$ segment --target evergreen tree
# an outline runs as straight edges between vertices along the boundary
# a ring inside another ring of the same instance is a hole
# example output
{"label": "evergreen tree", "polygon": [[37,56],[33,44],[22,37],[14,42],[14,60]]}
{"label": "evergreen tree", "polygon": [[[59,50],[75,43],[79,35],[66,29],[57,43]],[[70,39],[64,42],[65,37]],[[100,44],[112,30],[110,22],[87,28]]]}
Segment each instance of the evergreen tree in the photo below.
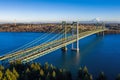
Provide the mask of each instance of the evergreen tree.
{"label": "evergreen tree", "polygon": [[88,70],[86,66],[83,68],[83,71],[85,74],[88,73]]}
{"label": "evergreen tree", "polygon": [[17,80],[16,76],[8,69],[7,69],[5,73],[5,75],[7,79],[8,80]]}
{"label": "evergreen tree", "polygon": [[107,80],[106,76],[105,76],[104,72],[101,72],[98,77],[97,80]]}
{"label": "evergreen tree", "polygon": [[40,75],[43,76],[44,76],[44,72],[42,68],[40,71]]}
{"label": "evergreen tree", "polygon": [[26,70],[26,73],[30,73],[30,69],[28,67]]}
{"label": "evergreen tree", "polygon": [[116,80],[120,80],[120,75],[119,73],[116,79]]}
{"label": "evergreen tree", "polygon": [[45,69],[48,70],[49,66],[48,62],[46,62],[45,65]]}
{"label": "evergreen tree", "polygon": [[93,80],[93,78],[91,74],[90,76],[90,80]]}
{"label": "evergreen tree", "polygon": [[56,72],[54,70],[52,73],[52,77],[55,78],[56,76]]}
{"label": "evergreen tree", "polygon": [[1,71],[5,69],[4,68],[1,64],[0,66],[0,69]]}
{"label": "evergreen tree", "polygon": [[1,70],[0,73],[0,80],[2,80],[3,74]]}
{"label": "evergreen tree", "polygon": [[83,75],[83,71],[81,67],[80,67],[78,71],[78,79],[82,79]]}
{"label": "evergreen tree", "polygon": [[15,78],[19,78],[19,75],[15,68],[13,68],[13,74],[17,77]]}
{"label": "evergreen tree", "polygon": [[8,80],[5,75],[1,80]]}

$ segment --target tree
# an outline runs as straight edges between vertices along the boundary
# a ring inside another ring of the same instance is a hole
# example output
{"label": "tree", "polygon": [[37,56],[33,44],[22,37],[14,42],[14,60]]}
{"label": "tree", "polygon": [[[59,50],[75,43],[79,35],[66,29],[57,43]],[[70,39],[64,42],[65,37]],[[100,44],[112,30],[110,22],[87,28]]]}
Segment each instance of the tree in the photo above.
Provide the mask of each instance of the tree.
{"label": "tree", "polygon": [[105,76],[104,72],[100,72],[99,76],[98,76],[97,80],[107,80],[106,76]]}
{"label": "tree", "polygon": [[2,79],[3,75],[2,71],[0,71],[0,80]]}
{"label": "tree", "polygon": [[83,79],[84,80],[90,80],[88,75],[86,73]]}
{"label": "tree", "polygon": [[52,73],[52,77],[55,78],[56,76],[56,72],[54,70]]}
{"label": "tree", "polygon": [[15,78],[19,78],[19,75],[15,68],[13,68],[13,74],[17,77]]}
{"label": "tree", "polygon": [[45,80],[51,80],[50,77],[50,73],[48,72],[46,77]]}
{"label": "tree", "polygon": [[40,75],[43,76],[44,76],[44,72],[42,68],[40,71]]}
{"label": "tree", "polygon": [[46,62],[45,65],[45,69],[48,70],[49,66],[48,62]]}
{"label": "tree", "polygon": [[26,70],[26,73],[29,73],[30,71],[30,69],[28,67]]}
{"label": "tree", "polygon": [[31,64],[31,68],[35,71],[40,70],[40,65],[36,63],[34,64],[35,63]]}
{"label": "tree", "polygon": [[5,69],[4,68],[1,64],[0,66],[0,69],[1,71]]}
{"label": "tree", "polygon": [[83,72],[85,73],[88,73],[88,70],[86,66],[83,68]]}
{"label": "tree", "polygon": [[81,67],[80,67],[78,71],[78,78],[81,79],[82,79],[83,73],[83,71]]}
{"label": "tree", "polygon": [[90,80],[93,80],[93,78],[91,74],[90,76]]}
{"label": "tree", "polygon": [[116,79],[116,80],[120,80],[120,75],[119,73]]}
{"label": "tree", "polygon": [[7,79],[8,80],[17,80],[16,76],[8,69],[7,69],[5,73],[5,75]]}
{"label": "tree", "polygon": [[6,76],[5,76],[1,79],[3,80],[7,80]]}

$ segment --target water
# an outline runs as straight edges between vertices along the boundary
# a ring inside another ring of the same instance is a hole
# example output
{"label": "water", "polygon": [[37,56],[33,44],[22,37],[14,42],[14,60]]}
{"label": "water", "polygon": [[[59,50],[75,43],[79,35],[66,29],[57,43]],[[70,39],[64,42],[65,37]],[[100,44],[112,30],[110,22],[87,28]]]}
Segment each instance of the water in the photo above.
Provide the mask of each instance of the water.
{"label": "water", "polygon": [[[71,45],[68,45],[68,51],[65,53],[60,50],[62,49],[59,49],[53,52],[35,60],[33,61],[38,62],[40,62],[41,64],[45,64],[43,63],[47,62],[61,68],[66,68],[66,69],[71,71],[75,77],[77,72],[76,72],[79,68],[81,66],[87,66],[90,73],[94,75],[93,77],[98,75],[100,71],[104,71],[108,78],[108,80],[114,80],[117,74],[120,73],[120,52],[119,48],[120,50],[119,44],[120,46],[120,34],[114,35],[108,34],[110,35],[105,35],[104,37],[100,36],[93,35],[85,38],[79,41],[80,45],[79,44],[80,50],[79,54],[74,51],[71,51]],[[1,32],[0,35],[0,55],[2,55],[21,46],[33,40],[41,35],[46,34],[44,33],[13,33]],[[47,38],[45,39],[44,39],[39,43],[37,44],[40,44],[45,41],[49,39]],[[52,34],[48,36],[50,37],[49,38],[53,36],[56,34]]]}

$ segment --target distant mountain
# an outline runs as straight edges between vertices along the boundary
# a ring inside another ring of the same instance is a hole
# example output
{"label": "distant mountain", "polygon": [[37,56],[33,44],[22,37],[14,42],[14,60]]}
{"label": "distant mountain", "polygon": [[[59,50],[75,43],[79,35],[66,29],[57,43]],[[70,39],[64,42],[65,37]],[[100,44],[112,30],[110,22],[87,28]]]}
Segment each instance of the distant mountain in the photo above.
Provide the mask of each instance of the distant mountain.
{"label": "distant mountain", "polygon": [[[120,21],[103,21],[98,17],[87,21],[79,21],[80,23],[85,24],[92,24],[95,23],[93,24],[100,23],[104,22],[108,24],[119,23],[120,25]],[[19,23],[23,24],[21,23],[26,24],[36,24],[49,23],[54,23],[52,24],[57,23],[61,23],[63,21],[30,21],[26,22],[22,21],[18,21],[15,23]],[[0,24],[11,23],[9,24],[14,23],[14,21],[2,20],[0,18]],[[67,21],[68,23],[72,23],[72,21]]]}
{"label": "distant mountain", "polygon": [[90,21],[94,22],[99,22],[103,21],[99,18],[94,18],[94,19]]}
{"label": "distant mountain", "polygon": [[103,21],[99,18],[94,18],[94,19],[87,21],[80,21],[80,23],[88,24],[97,23],[101,23]]}

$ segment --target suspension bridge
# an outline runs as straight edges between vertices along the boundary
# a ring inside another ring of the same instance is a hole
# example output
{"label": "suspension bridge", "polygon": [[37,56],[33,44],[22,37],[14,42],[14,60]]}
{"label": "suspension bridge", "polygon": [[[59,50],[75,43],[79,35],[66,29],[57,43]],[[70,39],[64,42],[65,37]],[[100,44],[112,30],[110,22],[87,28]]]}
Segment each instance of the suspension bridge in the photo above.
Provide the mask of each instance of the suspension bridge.
{"label": "suspension bridge", "polygon": [[[67,45],[72,44],[72,50],[80,51],[79,50],[79,40],[91,35],[96,34],[100,34],[104,35],[104,31],[108,30],[106,29],[108,28],[105,28],[104,24],[97,26],[96,27],[94,30],[88,30],[82,31],[78,28],[80,27],[78,23],[79,22],[74,22],[69,26],[72,26],[68,29],[66,25],[66,23],[67,22],[63,21],[61,27],[62,25],[62,30],[57,33],[49,39],[41,44],[34,46],[31,45],[35,45],[33,44],[37,43],[44,38],[53,33],[57,30],[56,29],[51,32],[48,33],[50,34],[44,34],[38,38],[34,40],[29,43],[26,44],[21,47],[6,54],[7,55],[0,56],[0,59],[1,63],[13,62],[20,61],[23,63],[26,63],[34,60],[40,57],[50,53],[56,50],[61,48],[63,51],[67,50]],[[76,44],[76,46],[73,45]],[[30,47],[31,46],[33,47]]]}

